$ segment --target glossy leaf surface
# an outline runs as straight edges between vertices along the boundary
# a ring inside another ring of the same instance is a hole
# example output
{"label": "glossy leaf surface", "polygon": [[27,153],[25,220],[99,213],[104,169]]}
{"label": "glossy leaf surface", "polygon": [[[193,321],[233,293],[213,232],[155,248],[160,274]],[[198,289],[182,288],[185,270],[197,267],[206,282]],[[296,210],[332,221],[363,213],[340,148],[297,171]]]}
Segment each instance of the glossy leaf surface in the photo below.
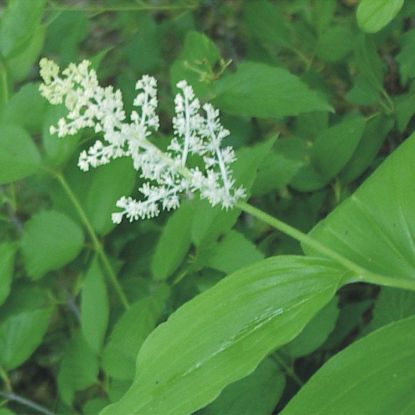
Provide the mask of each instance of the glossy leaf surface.
{"label": "glossy leaf surface", "polygon": [[[412,135],[392,154],[383,163],[363,185],[314,228],[311,233],[313,237],[367,270],[391,277],[415,279],[415,217],[413,213],[415,209],[415,192],[414,188],[415,174],[413,167],[415,159],[415,135]],[[306,253],[313,253],[309,249],[305,248]]]}
{"label": "glossy leaf surface", "polygon": [[415,365],[415,316],[391,324],[376,331],[350,346],[330,359],[310,380],[292,400],[280,415],[301,414],[365,414],[372,415],[403,414],[408,415],[413,413],[415,409],[415,397],[413,393],[415,386],[415,373],[412,369]]}
{"label": "glossy leaf surface", "polygon": [[225,386],[251,373],[268,353],[293,339],[303,328],[316,312],[332,298],[344,272],[338,269],[330,262],[321,259],[279,256],[265,260],[239,271],[224,279],[215,286],[188,302],[171,315],[168,321],[157,328],[147,339],[140,351],[137,362],[137,376],[131,388],[120,401],[106,408],[101,415],[126,413],[133,414],[189,414],[204,406],[215,398]]}

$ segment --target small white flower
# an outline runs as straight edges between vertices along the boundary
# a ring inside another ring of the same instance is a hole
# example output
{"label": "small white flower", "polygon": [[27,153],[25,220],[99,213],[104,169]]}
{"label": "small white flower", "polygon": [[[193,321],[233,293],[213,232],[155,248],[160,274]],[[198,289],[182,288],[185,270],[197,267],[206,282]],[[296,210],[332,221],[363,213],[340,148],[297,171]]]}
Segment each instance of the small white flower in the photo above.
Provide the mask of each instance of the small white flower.
{"label": "small white flower", "polygon": [[[175,98],[175,115],[173,119],[174,136],[165,152],[161,151],[147,138],[159,129],[159,119],[156,113],[157,105],[157,82],[152,76],[144,75],[136,84],[137,95],[133,103],[137,110],[132,112],[128,123],[123,107],[121,92],[110,86],[104,88],[99,85],[95,71],[90,68],[90,62],[84,60],[80,65],[70,64],[60,75],[59,67],[51,60],[44,59],[40,60],[40,73],[44,83],[40,85],[40,92],[52,104],[64,104],[68,111],[67,115],[59,120],[56,126],[50,126],[50,133],[61,137],[74,134],[84,128],[92,128],[97,134],[102,132],[102,140],[98,140],[87,150],[81,152],[77,166],[84,171],[105,164],[116,158],[127,156],[132,158],[134,167],[146,181],[139,190],[145,199],[138,201],[130,197],[121,197],[115,205],[121,210],[112,214],[113,222],[119,224],[125,216],[130,221],[158,216],[161,209],[168,210],[176,209],[180,204],[180,194],[197,192],[214,206],[219,204],[226,209],[231,208],[246,195],[243,186],[235,189],[230,166],[236,159],[234,151],[231,147],[222,148],[222,140],[229,135],[229,131],[222,126],[219,119],[219,111],[209,104],[202,106],[206,115],[201,115],[201,106],[190,85],[184,80],[176,84],[180,91]],[[203,159],[204,170],[187,167],[188,158],[197,156]]]}

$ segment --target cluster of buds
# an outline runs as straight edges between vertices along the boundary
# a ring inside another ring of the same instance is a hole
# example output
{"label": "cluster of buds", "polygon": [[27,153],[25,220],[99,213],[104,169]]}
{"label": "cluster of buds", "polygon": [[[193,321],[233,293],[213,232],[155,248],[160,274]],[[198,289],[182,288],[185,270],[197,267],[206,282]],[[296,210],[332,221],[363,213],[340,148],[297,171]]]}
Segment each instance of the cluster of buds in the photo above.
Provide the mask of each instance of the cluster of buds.
{"label": "cluster of buds", "polygon": [[[64,104],[68,111],[67,115],[59,120],[56,126],[50,126],[50,132],[61,137],[74,134],[85,128],[93,128],[96,133],[101,134],[102,139],[97,141],[87,150],[81,152],[78,165],[83,171],[109,163],[113,159],[121,157],[132,157],[134,167],[146,182],[139,189],[143,197],[141,201],[128,197],[122,197],[116,204],[120,210],[112,215],[113,222],[120,223],[124,216],[131,221],[141,218],[149,218],[157,216],[162,209],[169,210],[177,208],[180,204],[180,196],[184,193],[199,193],[200,197],[209,201],[213,206],[220,205],[225,209],[232,208],[238,200],[246,197],[244,187],[236,187],[230,167],[235,160],[234,150],[230,146],[222,147],[222,140],[230,134],[220,123],[218,110],[208,103],[201,108],[199,100],[195,97],[192,87],[185,81],[180,81],[177,85],[179,92],[175,98],[175,115],[173,119],[174,136],[165,152],[161,151],[149,138],[159,129],[159,119],[156,112],[157,106],[157,81],[152,77],[145,75],[136,83],[137,96],[134,101],[135,111],[132,111],[128,121],[124,110],[121,92],[110,87],[99,86],[96,73],[88,60],[77,65],[71,64],[60,73],[59,67],[52,61],[43,58],[40,62],[40,72],[43,82],[40,86],[40,93],[52,104]],[[189,158],[195,156],[201,159],[203,167],[188,167]]]}

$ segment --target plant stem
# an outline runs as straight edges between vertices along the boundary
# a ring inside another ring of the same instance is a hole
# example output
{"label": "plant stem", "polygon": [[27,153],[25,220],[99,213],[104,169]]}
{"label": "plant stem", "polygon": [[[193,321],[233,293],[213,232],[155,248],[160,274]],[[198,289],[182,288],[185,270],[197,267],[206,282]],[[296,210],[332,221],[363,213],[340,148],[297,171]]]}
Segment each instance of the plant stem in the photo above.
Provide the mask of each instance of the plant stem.
{"label": "plant stem", "polygon": [[303,244],[313,249],[319,253],[333,260],[355,274],[358,281],[399,288],[415,291],[415,281],[404,279],[389,277],[375,274],[363,268],[306,234],[291,226],[284,222],[245,202],[241,201],[237,205],[238,208],[247,213],[266,223],[274,228],[291,237]]}
{"label": "plant stem", "polygon": [[11,382],[9,378],[8,374],[0,365],[0,377],[3,381],[7,392],[12,392],[12,387]]}
{"label": "plant stem", "polygon": [[194,4],[182,5],[168,5],[170,4],[162,5],[148,5],[144,4],[140,5],[130,5],[96,6],[92,5],[78,6],[77,5],[71,6],[59,5],[55,4],[51,4],[47,9],[53,11],[60,11],[69,12],[80,11],[97,13],[110,12],[123,12],[156,11],[183,10],[193,10],[198,6]]}
{"label": "plant stem", "polygon": [[304,383],[295,372],[293,367],[287,364],[285,360],[280,354],[276,353],[272,354],[272,358],[276,361],[279,366],[281,366],[288,376],[292,378],[300,387],[304,386]]}
{"label": "plant stem", "polygon": [[36,411],[45,415],[55,415],[55,414],[46,408],[32,401],[22,397],[12,392],[6,392],[0,391],[0,396],[8,400],[17,402]]}
{"label": "plant stem", "polygon": [[121,286],[105,252],[87,216],[78,199],[61,173],[57,173],[53,173],[59,182],[75,208],[81,220],[85,226],[95,249],[110,280],[113,285],[118,296],[125,309],[128,309],[130,305],[126,296]]}

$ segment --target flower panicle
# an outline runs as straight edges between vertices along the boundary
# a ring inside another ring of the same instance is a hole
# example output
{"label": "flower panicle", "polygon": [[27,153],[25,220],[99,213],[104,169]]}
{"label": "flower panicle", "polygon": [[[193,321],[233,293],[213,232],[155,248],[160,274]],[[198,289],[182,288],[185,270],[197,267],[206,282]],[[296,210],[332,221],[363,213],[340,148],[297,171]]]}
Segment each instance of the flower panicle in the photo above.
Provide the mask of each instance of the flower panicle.
{"label": "flower panicle", "polygon": [[[60,68],[52,60],[42,59],[40,63],[40,72],[43,82],[40,86],[40,92],[52,105],[64,104],[67,110],[66,116],[59,119],[56,125],[50,127],[51,133],[62,137],[74,134],[85,128],[91,128],[102,137],[86,150],[80,153],[78,166],[84,171],[106,164],[119,157],[131,157],[134,167],[145,182],[139,189],[144,199],[138,200],[124,196],[117,201],[116,205],[120,210],[112,214],[113,223],[120,223],[124,217],[130,221],[155,217],[163,210],[173,210],[180,206],[180,196],[184,193],[199,193],[200,197],[208,200],[213,206],[220,205],[226,209],[232,208],[238,201],[246,196],[245,188],[236,186],[230,165],[236,160],[235,152],[231,146],[223,147],[222,142],[230,133],[220,124],[219,111],[210,104],[201,105],[192,88],[186,81],[180,81],[177,85],[179,91],[175,97],[175,115],[172,121],[174,135],[166,151],[162,151],[150,141],[150,137],[159,130],[159,119],[157,112],[157,79],[145,74],[136,84],[137,94],[133,103],[135,108],[131,113],[128,121],[124,109],[121,92],[111,86],[103,87],[99,85],[96,74],[89,61],[83,61],[79,65],[71,64],[60,73]],[[188,167],[189,158],[197,156],[202,159],[204,167]]]}

